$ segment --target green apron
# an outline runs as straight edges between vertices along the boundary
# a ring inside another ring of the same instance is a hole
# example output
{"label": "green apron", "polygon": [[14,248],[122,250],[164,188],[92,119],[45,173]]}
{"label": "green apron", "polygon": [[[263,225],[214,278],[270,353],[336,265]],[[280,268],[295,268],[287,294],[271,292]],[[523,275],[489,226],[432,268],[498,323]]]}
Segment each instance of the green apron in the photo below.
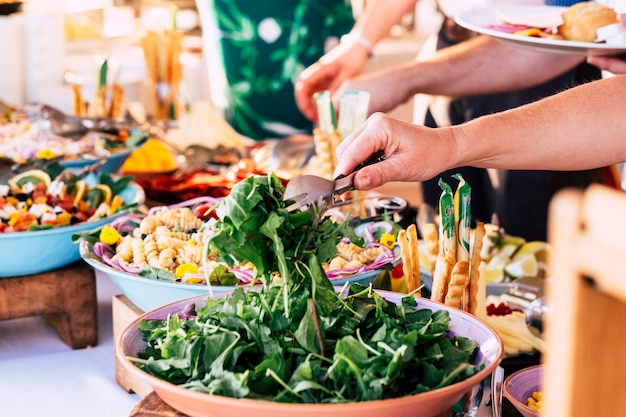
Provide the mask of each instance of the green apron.
{"label": "green apron", "polygon": [[214,45],[218,50],[225,77],[226,106],[224,110],[227,121],[241,134],[254,140],[277,139],[296,134],[308,134],[312,132],[313,124],[300,113],[295,102],[294,91],[295,82],[301,71],[315,62],[346,33],[354,26],[354,20],[349,0],[197,0],[210,2],[209,8],[213,13],[212,22],[202,21],[204,29],[208,23],[219,30]]}

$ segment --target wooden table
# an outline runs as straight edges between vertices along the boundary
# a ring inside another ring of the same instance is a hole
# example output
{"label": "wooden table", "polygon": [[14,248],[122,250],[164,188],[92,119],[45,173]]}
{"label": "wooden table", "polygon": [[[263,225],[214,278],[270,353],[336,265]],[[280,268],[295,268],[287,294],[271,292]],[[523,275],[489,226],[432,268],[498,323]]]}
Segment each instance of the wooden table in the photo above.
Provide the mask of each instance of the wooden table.
{"label": "wooden table", "polygon": [[0,278],[0,320],[37,316],[41,316],[58,334],[61,340],[73,349],[78,349],[96,345],[98,341],[98,327],[96,283],[94,270],[83,262],[79,261],[63,268],[48,272],[32,275]]}
{"label": "wooden table", "polygon": [[130,417],[186,417],[188,416],[174,409],[161,400],[161,399],[155,392],[151,392],[142,399],[133,409],[130,414]]}

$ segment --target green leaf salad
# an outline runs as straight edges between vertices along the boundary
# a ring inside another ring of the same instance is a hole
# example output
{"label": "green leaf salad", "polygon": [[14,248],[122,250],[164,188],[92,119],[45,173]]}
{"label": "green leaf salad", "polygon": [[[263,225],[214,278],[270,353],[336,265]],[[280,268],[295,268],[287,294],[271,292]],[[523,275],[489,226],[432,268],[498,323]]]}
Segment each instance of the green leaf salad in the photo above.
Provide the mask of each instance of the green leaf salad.
{"label": "green leaf salad", "polygon": [[221,252],[227,263],[251,261],[268,284],[256,289],[240,288],[225,296],[205,299],[204,305],[193,305],[165,320],[144,320],[139,324],[147,345],[133,361],[143,370],[169,382],[194,390],[224,396],[301,403],[337,403],[375,400],[410,395],[436,389],[470,377],[482,369],[484,364],[472,365],[477,345],[472,339],[449,336],[450,317],[447,311],[418,308],[418,299],[407,295],[399,305],[386,301],[370,288],[354,284],[343,294],[337,293],[324,273],[320,263],[335,255],[337,242],[344,237],[357,240],[347,222],[339,224],[310,211],[288,213],[282,200],[284,187],[272,174],[248,178],[238,183],[217,208],[218,221],[209,245]]}

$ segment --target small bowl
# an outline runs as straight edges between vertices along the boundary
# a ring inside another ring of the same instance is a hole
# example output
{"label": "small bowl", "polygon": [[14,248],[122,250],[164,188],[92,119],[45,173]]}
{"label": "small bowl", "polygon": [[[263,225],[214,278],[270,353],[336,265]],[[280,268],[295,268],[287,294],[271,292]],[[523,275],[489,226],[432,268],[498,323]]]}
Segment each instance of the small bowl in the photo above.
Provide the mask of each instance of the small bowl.
{"label": "small bowl", "polygon": [[539,413],[527,406],[527,400],[532,396],[533,392],[541,391],[542,365],[537,365],[523,369],[512,374],[505,379],[503,386],[503,392],[506,397],[517,410],[525,417],[538,417]]}
{"label": "small bowl", "polygon": [[[87,231],[101,227],[127,212],[122,212],[97,221],[80,223],[72,226],[58,227],[46,230],[17,232],[0,234],[0,278],[35,274],[54,270],[70,264],[81,259],[78,245],[71,239],[73,234]],[[120,195],[127,204],[133,203],[142,204],[145,200],[145,195],[142,188],[132,182]]]}
{"label": "small bowl", "polygon": [[[452,325],[450,332],[454,335],[469,337],[477,341],[480,350],[475,360],[485,362],[485,368],[468,379],[429,392],[397,398],[349,403],[299,404],[232,398],[219,395],[213,395],[184,388],[157,378],[138,368],[128,357],[134,357],[146,346],[138,323],[144,319],[165,319],[168,315],[180,312],[191,303],[202,305],[206,296],[200,296],[176,302],[151,311],[140,316],[127,326],[116,341],[115,352],[118,363],[131,375],[150,385],[163,401],[175,409],[192,417],[225,417],[251,415],[258,417],[317,417],[321,415],[328,417],[377,417],[381,416],[398,417],[410,416],[415,417],[432,417],[450,408],[467,393],[491,374],[502,358],[503,350],[501,341],[495,330],[474,316],[460,310],[426,299],[419,299],[420,308],[427,308],[434,311],[443,309],[449,311]],[[378,291],[387,300],[398,303],[406,294]]]}

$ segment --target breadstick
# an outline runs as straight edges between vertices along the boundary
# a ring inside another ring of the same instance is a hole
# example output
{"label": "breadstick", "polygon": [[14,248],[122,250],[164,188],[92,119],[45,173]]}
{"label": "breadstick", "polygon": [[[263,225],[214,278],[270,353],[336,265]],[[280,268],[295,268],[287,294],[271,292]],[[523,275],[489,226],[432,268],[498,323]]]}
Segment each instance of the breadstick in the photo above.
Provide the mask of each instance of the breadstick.
{"label": "breadstick", "polygon": [[412,261],[406,229],[403,229],[398,232],[397,238],[397,242],[400,248],[400,253],[402,261],[402,269],[404,278],[407,284],[407,288],[410,293],[411,289],[408,286],[409,277],[412,267],[411,265]]}
{"label": "breadstick", "polygon": [[420,287],[421,287],[420,263],[417,230],[415,224],[410,224],[407,228],[408,243],[411,262],[411,269],[408,276],[406,274],[405,276],[407,280],[407,286],[408,290],[416,295],[421,295]]}
{"label": "breadstick", "polygon": [[124,94],[124,88],[117,84],[113,84],[112,89],[111,95],[111,99],[109,111],[109,118],[116,119],[122,117],[123,110]]}
{"label": "breadstick", "polygon": [[450,279],[451,271],[454,265],[454,260],[453,256],[449,251],[448,255],[444,255],[440,250],[435,266],[435,269],[432,278],[431,300],[443,303],[445,298],[448,285]]}
{"label": "breadstick", "polygon": [[313,137],[315,149],[315,156],[317,160],[317,174],[322,177],[328,179],[332,179],[334,168],[332,162],[332,157],[328,138],[320,127],[313,130]]}
{"label": "breadstick", "polygon": [[328,138],[329,146],[331,157],[331,161],[334,169],[338,163],[336,153],[336,149],[343,139],[340,133],[336,129],[328,134]]}
{"label": "breadstick", "polygon": [[423,224],[422,230],[427,257],[429,261],[429,264],[431,275],[433,275],[439,251],[439,244],[437,230],[437,225],[433,223]]}
{"label": "breadstick", "polygon": [[468,305],[467,311],[480,317],[486,314],[486,307],[485,303],[486,295],[486,288],[484,279],[481,279],[481,276],[479,268],[482,261],[481,254],[485,232],[486,234],[484,223],[480,222],[477,222],[474,234],[474,240],[471,254],[469,280]]}
{"label": "breadstick", "polygon": [[458,261],[454,266],[450,275],[450,280],[448,284],[446,295],[444,301],[445,304],[456,308],[461,308],[461,306],[467,283],[469,279],[469,262],[465,261]]}
{"label": "breadstick", "polygon": [[86,111],[85,110],[85,104],[82,95],[82,89],[81,85],[77,84],[72,84],[71,89],[73,97],[73,114],[77,116],[85,116]]}

